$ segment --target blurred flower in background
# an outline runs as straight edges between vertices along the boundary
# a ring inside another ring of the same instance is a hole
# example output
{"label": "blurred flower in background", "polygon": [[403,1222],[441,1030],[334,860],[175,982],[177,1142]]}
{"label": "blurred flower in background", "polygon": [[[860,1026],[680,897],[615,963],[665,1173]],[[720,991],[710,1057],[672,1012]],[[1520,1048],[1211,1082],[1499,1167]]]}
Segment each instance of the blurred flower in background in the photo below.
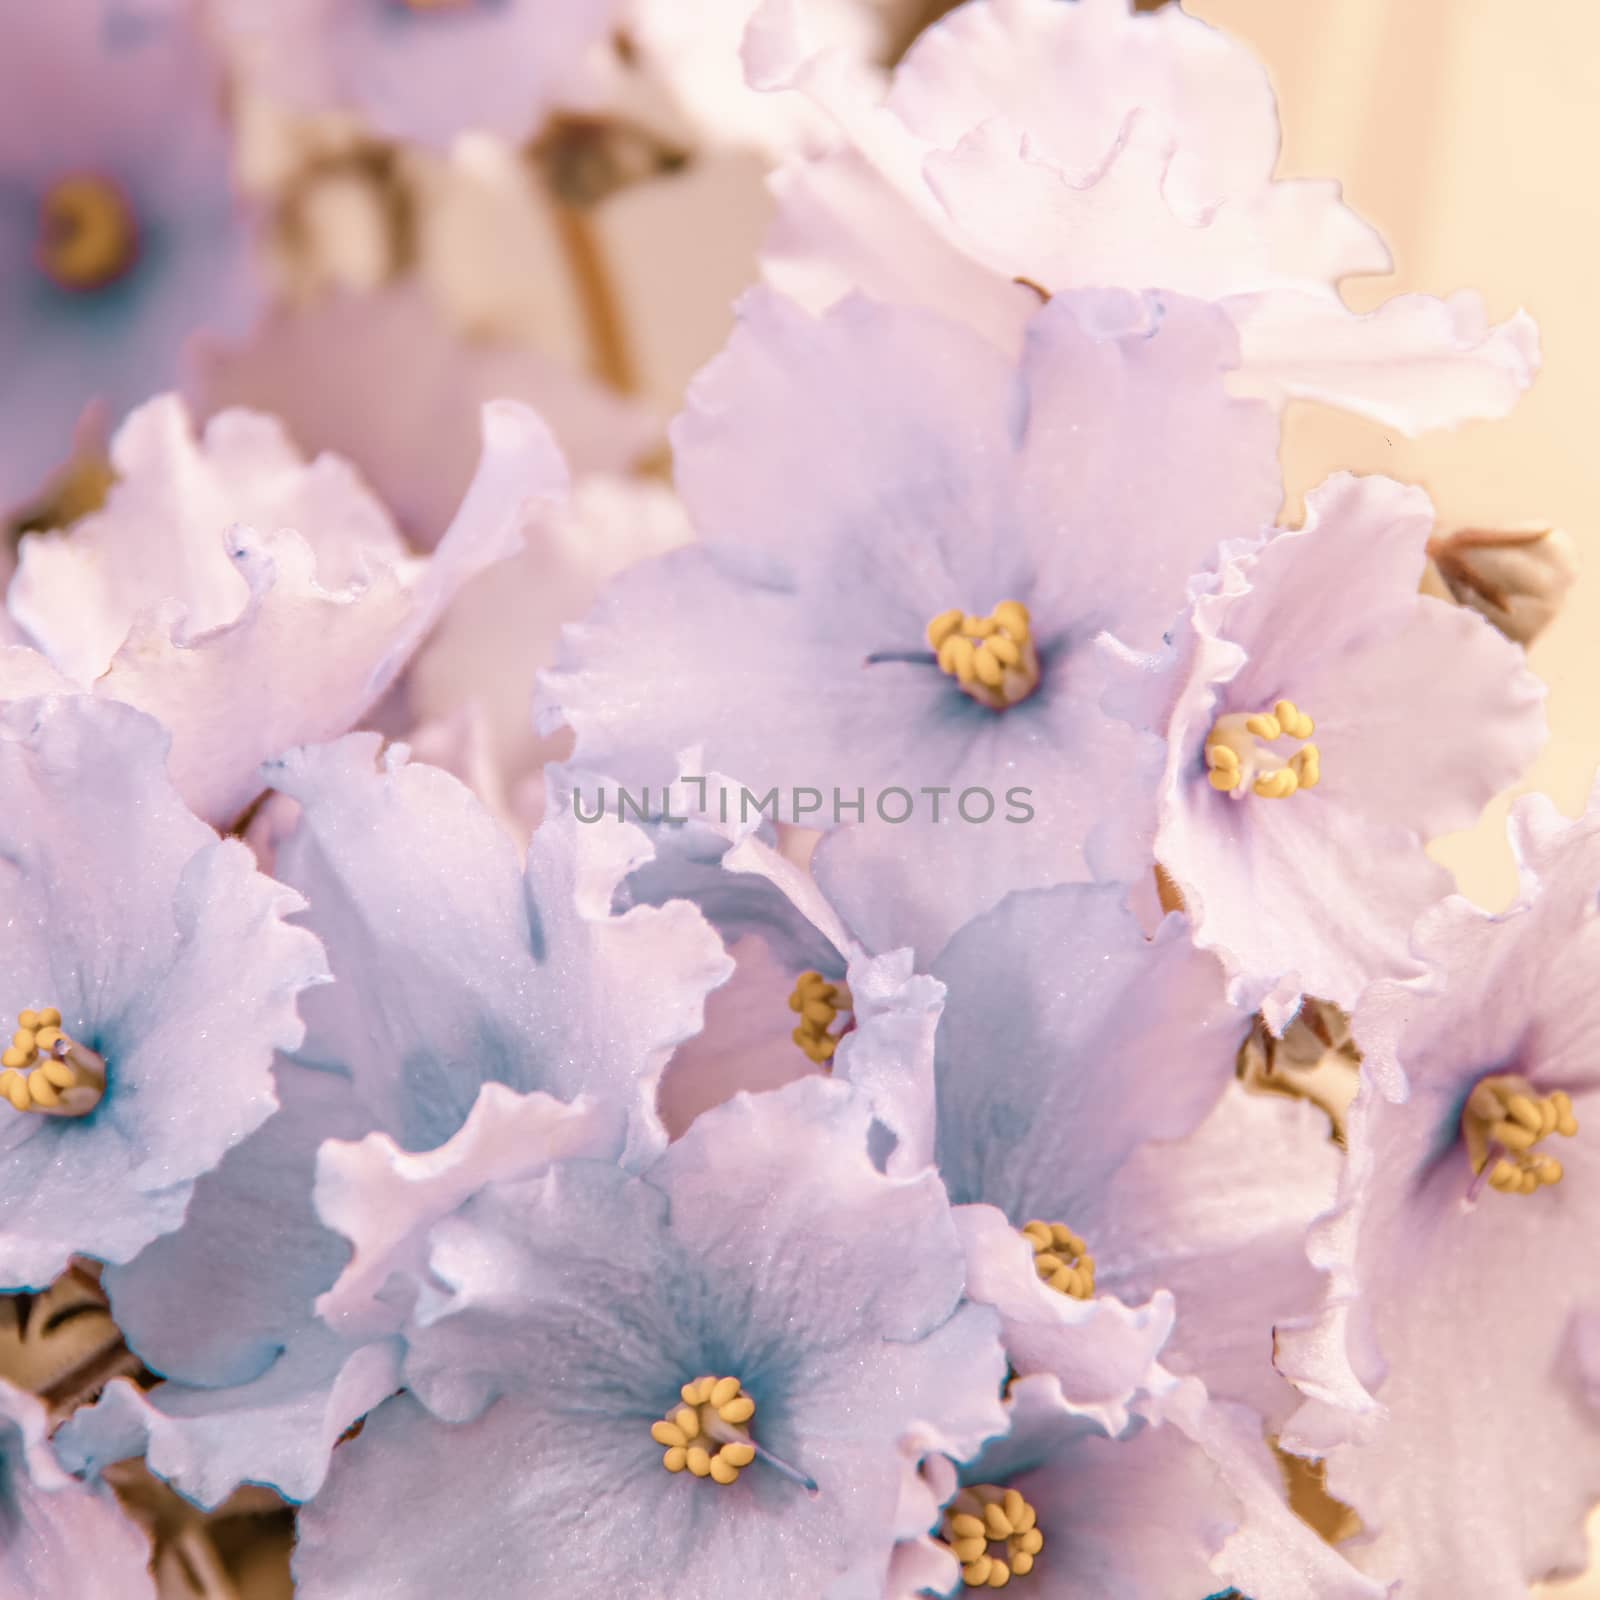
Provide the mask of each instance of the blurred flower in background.
{"label": "blurred flower in background", "polygon": [[223,115],[224,76],[193,10],[176,0],[61,0],[45,8],[7,5],[6,49],[0,53],[0,368],[6,376],[0,406],[0,508],[15,509],[38,491],[81,441],[92,440],[136,402],[175,383],[185,342],[200,329],[242,333],[259,306],[262,283],[250,214],[233,181],[231,130]]}

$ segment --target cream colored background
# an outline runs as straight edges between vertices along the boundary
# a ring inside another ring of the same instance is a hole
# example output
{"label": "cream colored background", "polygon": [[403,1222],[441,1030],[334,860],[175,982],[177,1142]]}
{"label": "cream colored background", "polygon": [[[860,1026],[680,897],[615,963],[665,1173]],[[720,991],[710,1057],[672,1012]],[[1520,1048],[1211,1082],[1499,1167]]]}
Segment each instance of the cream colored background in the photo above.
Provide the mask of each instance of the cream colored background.
{"label": "cream colored background", "polygon": [[[1286,459],[1292,491],[1301,492],[1334,467],[1387,472],[1428,487],[1446,526],[1550,519],[1573,533],[1587,567],[1560,619],[1533,647],[1532,664],[1550,684],[1551,742],[1523,787],[1545,790],[1569,814],[1581,809],[1600,755],[1600,445],[1594,423],[1600,372],[1600,302],[1592,283],[1600,223],[1600,191],[1592,166],[1600,125],[1600,12],[1583,0],[1187,0],[1187,9],[1253,44],[1277,82],[1284,133],[1281,173],[1341,177],[1348,199],[1390,240],[1397,268],[1393,276],[1349,284],[1347,298],[1361,309],[1399,290],[1480,289],[1497,319],[1524,305],[1541,323],[1545,368],[1510,418],[1412,442],[1318,407],[1297,406],[1289,418]],[[1444,841],[1436,851],[1459,875],[1463,889],[1488,905],[1503,904],[1516,887],[1499,804],[1474,832]]]}

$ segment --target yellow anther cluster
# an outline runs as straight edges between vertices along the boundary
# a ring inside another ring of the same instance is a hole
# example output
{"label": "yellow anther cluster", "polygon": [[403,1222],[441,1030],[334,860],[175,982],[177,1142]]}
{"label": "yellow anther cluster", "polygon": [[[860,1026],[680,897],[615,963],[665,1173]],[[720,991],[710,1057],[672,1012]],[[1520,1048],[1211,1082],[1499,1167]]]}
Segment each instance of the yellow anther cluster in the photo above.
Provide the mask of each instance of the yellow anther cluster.
{"label": "yellow anther cluster", "polygon": [[1564,1169],[1559,1159],[1534,1151],[1541,1141],[1554,1134],[1572,1138],[1579,1129],[1569,1095],[1558,1090],[1544,1096],[1537,1095],[1525,1078],[1505,1073],[1480,1080],[1468,1098],[1462,1117],[1463,1135],[1473,1173],[1487,1172],[1488,1185],[1503,1193],[1529,1195],[1561,1181]]}
{"label": "yellow anther cluster", "polygon": [[137,256],[138,237],[135,220],[125,197],[115,184],[91,175],[75,175],[59,182],[47,192],[41,205],[38,259],[42,270],[62,288],[86,292],[101,289],[125,275]]}
{"label": "yellow anther cluster", "polygon": [[799,1014],[800,1020],[792,1035],[794,1041],[809,1058],[820,1065],[828,1065],[835,1053],[840,1035],[830,1032],[838,1018],[853,1011],[853,1002],[848,986],[825,979],[818,971],[808,971],[801,974],[789,999],[789,1009]]}
{"label": "yellow anther cluster", "polygon": [[[944,1513],[941,1531],[961,1566],[964,1583],[970,1587],[1002,1588],[1013,1578],[1030,1574],[1044,1542],[1033,1506],[1016,1490],[992,1485],[979,1485],[961,1490]],[[996,1545],[1004,1548],[997,1554],[993,1549]]]}
{"label": "yellow anther cluster", "polygon": [[[1270,712],[1230,713],[1219,717],[1204,743],[1209,782],[1214,789],[1241,797],[1248,792],[1266,799],[1284,799],[1302,789],[1313,789],[1320,780],[1320,752],[1315,744],[1305,743],[1315,731],[1314,720],[1291,701],[1280,698]],[[1266,747],[1282,738],[1302,741],[1300,748],[1285,756]]]}
{"label": "yellow anther cluster", "polygon": [[739,1378],[703,1376],[684,1384],[680,1392],[684,1404],[651,1427],[652,1438],[664,1448],[663,1465],[669,1473],[687,1470],[697,1477],[708,1477],[718,1484],[731,1485],[756,1456],[756,1447],[750,1442],[747,1426],[754,1414],[755,1402],[743,1392]]}
{"label": "yellow anther cluster", "polygon": [[77,1043],[61,1030],[62,1014],[56,1007],[19,1012],[17,1029],[0,1059],[0,1092],[17,1111],[70,1116],[82,1115],[93,1109],[103,1094],[105,1083],[104,1061],[94,1052]]}
{"label": "yellow anther cluster", "polygon": [[983,619],[954,609],[939,614],[927,626],[927,637],[942,671],[955,678],[966,693],[991,709],[1003,710],[1030,695],[1039,683],[1040,670],[1027,607],[1018,601],[1004,601]]}
{"label": "yellow anther cluster", "polygon": [[1038,1276],[1052,1288],[1074,1298],[1088,1300],[1095,1294],[1095,1261],[1084,1240],[1063,1224],[1035,1220],[1027,1223],[1021,1231],[1033,1246],[1035,1258],[1034,1263]]}

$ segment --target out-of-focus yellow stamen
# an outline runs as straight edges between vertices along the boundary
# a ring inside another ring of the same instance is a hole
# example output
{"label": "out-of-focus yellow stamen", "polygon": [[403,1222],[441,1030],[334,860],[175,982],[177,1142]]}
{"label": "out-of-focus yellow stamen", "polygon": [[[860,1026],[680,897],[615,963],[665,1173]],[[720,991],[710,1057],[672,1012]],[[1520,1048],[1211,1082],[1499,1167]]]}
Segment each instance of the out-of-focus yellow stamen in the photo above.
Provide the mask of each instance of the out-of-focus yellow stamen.
{"label": "out-of-focus yellow stamen", "polygon": [[0,1093],[17,1111],[69,1117],[84,1115],[93,1110],[104,1094],[105,1062],[96,1052],[70,1038],[61,1028],[62,1014],[55,1006],[36,1010],[25,1010],[18,1014],[18,1027],[8,1047],[0,1055]]}
{"label": "out-of-focus yellow stamen", "polygon": [[[1270,712],[1228,713],[1218,718],[1205,741],[1205,756],[1210,786],[1239,799],[1250,793],[1266,799],[1284,799],[1300,790],[1314,788],[1320,780],[1320,753],[1316,745],[1307,742],[1316,728],[1312,718],[1290,701],[1280,698]],[[1285,755],[1268,747],[1285,739],[1300,741],[1300,747]]]}
{"label": "out-of-focus yellow stamen", "polygon": [[680,1393],[684,1403],[651,1427],[652,1438],[664,1447],[663,1466],[671,1473],[686,1471],[724,1486],[735,1483],[741,1471],[755,1459],[757,1451],[750,1438],[748,1425],[755,1412],[755,1402],[744,1393],[739,1379],[731,1376],[702,1376],[682,1385]]}
{"label": "out-of-focus yellow stamen", "polygon": [[1039,684],[1040,670],[1027,607],[1020,602],[1010,600],[1000,603],[988,617],[976,617],[954,608],[938,615],[927,626],[927,638],[936,655],[940,669],[957,680],[963,691],[990,709],[1003,710],[1029,696]]}
{"label": "out-of-focus yellow stamen", "polygon": [[1564,1173],[1561,1161],[1534,1148],[1551,1135],[1572,1137],[1579,1131],[1569,1095],[1559,1089],[1541,1097],[1523,1076],[1502,1073],[1484,1078],[1473,1088],[1462,1114],[1462,1132],[1473,1174],[1486,1174],[1489,1186],[1503,1193],[1529,1195],[1560,1182]]}
{"label": "out-of-focus yellow stamen", "polygon": [[[801,974],[789,999],[789,1009],[799,1014],[800,1020],[792,1035],[795,1043],[815,1064],[826,1065],[833,1059],[840,1038],[849,1025],[853,1002],[848,986],[824,978],[818,971],[808,971]],[[845,1026],[831,1032],[841,1015],[846,1018]]]}
{"label": "out-of-focus yellow stamen", "polygon": [[75,175],[57,182],[45,195],[41,204],[37,253],[40,267],[53,282],[66,289],[83,292],[102,289],[123,276],[133,266],[138,250],[138,232],[134,215],[122,191],[111,181],[90,175]]}
{"label": "out-of-focus yellow stamen", "polygon": [[961,1489],[944,1512],[940,1532],[962,1568],[963,1583],[969,1587],[1004,1588],[1012,1578],[1030,1575],[1044,1543],[1034,1507],[1015,1489],[986,1484]]}
{"label": "out-of-focus yellow stamen", "polygon": [[1020,1230],[1033,1247],[1037,1274],[1052,1288],[1073,1298],[1088,1300],[1095,1294],[1095,1261],[1084,1240],[1063,1224],[1035,1220],[1028,1223]]}

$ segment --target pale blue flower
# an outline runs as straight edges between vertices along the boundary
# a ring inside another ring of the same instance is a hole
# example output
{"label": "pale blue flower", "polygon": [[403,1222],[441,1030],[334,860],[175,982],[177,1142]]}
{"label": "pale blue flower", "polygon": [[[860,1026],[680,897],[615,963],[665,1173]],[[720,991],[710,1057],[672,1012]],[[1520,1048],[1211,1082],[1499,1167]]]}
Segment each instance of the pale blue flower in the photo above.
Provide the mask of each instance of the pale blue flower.
{"label": "pale blue flower", "polygon": [[[433,1291],[410,1333],[404,1376],[410,1393],[380,1407],[335,1459],[328,1486],[302,1514],[296,1591],[309,1600],[488,1592],[509,1572],[538,1589],[572,1583],[625,1600],[756,1594],[803,1599],[881,1594],[901,1520],[902,1492],[924,1452],[968,1453],[1000,1428],[1004,1361],[991,1311],[962,1305],[961,1252],[942,1187],[931,1171],[905,1180],[882,1175],[868,1156],[869,1105],[847,1087],[812,1079],[710,1110],[641,1177],[605,1161],[564,1161],[533,1180],[489,1187],[433,1227],[420,1267]],[[694,1401],[693,1435],[682,1429],[683,1387],[714,1378],[729,1401]]]}
{"label": "pale blue flower", "polygon": [[637,566],[614,582],[587,621],[570,628],[542,691],[546,721],[574,727],[578,762],[636,784],[670,781],[678,752],[700,744],[710,769],[735,775],[759,796],[776,787],[779,814],[823,828],[860,819],[889,834],[911,870],[942,885],[949,929],[1011,889],[1130,871],[1147,861],[1160,746],[1100,709],[1108,665],[1095,641],[1107,629],[1128,644],[1153,649],[1183,607],[1190,574],[1212,563],[1223,538],[1257,535],[1280,501],[1275,427],[1267,409],[1226,395],[1235,337],[1221,312],[1179,299],[1121,293],[1062,295],[1035,315],[1016,363],[955,322],[851,299],[817,320],[766,290],[747,296],[730,346],[699,377],[673,433],[679,487],[704,543]]}
{"label": "pale blue flower", "polygon": [[[186,809],[166,774],[166,735],[149,717],[120,705],[67,696],[11,703],[0,712],[0,856],[6,863],[7,916],[0,938],[3,1002],[33,1046],[15,1037],[0,1076],[0,1285],[12,1290],[47,1286],[75,1254],[123,1263],[183,1222],[196,1182],[269,1117],[276,1103],[271,1074],[274,1049],[296,1048],[303,1034],[296,998],[327,975],[318,940],[282,919],[303,906],[298,894],[262,876],[244,844],[219,838]],[[49,1074],[78,1082],[52,1090]]]}

